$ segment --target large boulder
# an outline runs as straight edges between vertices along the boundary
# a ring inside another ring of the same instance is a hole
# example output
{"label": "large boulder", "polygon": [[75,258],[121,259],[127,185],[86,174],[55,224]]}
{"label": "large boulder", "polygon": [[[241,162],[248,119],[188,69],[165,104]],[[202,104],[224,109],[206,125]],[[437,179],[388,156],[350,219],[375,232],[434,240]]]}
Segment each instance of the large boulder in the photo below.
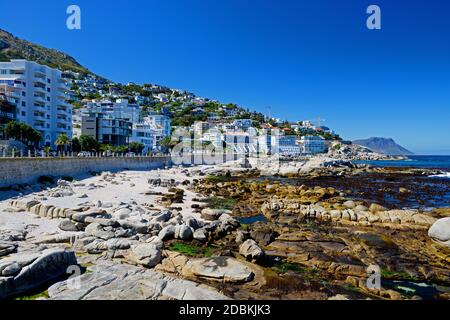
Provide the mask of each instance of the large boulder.
{"label": "large boulder", "polygon": [[165,227],[159,232],[158,236],[162,241],[173,239],[175,236],[175,226],[171,225]]}
{"label": "large boulder", "polygon": [[209,220],[209,221],[218,220],[222,214],[230,214],[231,212],[232,211],[221,209],[216,209],[206,208],[201,211],[201,215],[202,219]]}
{"label": "large boulder", "polygon": [[59,224],[59,229],[61,229],[63,231],[74,232],[79,231],[77,225],[74,223],[69,219],[63,219]]}
{"label": "large boulder", "polygon": [[82,212],[73,212],[71,215],[71,219],[77,222],[85,223],[86,218],[90,217],[97,218],[105,218],[110,217],[105,210],[95,208]]}
{"label": "large boulder", "polygon": [[17,247],[16,243],[4,241],[0,241],[0,257],[6,255],[7,255],[15,251]]}
{"label": "large boulder", "polygon": [[162,250],[155,245],[151,243],[146,243],[140,244],[132,247],[128,255],[127,254],[127,259],[132,262],[146,267],[151,268],[155,266],[160,263],[162,259],[161,251]]}
{"label": "large boulder", "polygon": [[192,230],[194,229],[186,225],[179,225],[181,226],[176,226],[175,237],[176,238],[186,241],[188,241],[192,240],[194,231]]}
{"label": "large boulder", "polygon": [[[28,261],[29,265],[24,265],[24,259],[21,261],[17,261],[8,266],[16,268],[12,274],[17,273],[14,277],[4,278],[0,282],[0,299],[16,296],[36,288],[53,280],[56,279],[66,273],[69,266],[73,266],[77,265],[77,260],[73,251],[67,251],[63,249],[48,249],[41,252],[39,256],[33,255],[34,260]],[[21,268],[20,272],[18,272],[17,268]]]}
{"label": "large boulder", "polygon": [[193,238],[198,241],[202,242],[206,242],[207,241],[209,236],[209,232],[204,228],[196,229],[193,235]]}
{"label": "large boulder", "polygon": [[261,259],[264,255],[265,254],[264,252],[253,239],[247,239],[239,248],[239,253],[248,260],[251,261],[257,261]]}
{"label": "large boulder", "polygon": [[447,246],[450,247],[450,217],[446,217],[438,220],[432,225],[428,232],[428,234],[433,240],[437,241],[442,244]]}
{"label": "large boulder", "polygon": [[107,240],[111,239],[115,237],[115,233],[112,231],[107,231],[98,223],[92,223],[85,228],[85,233],[87,236],[91,236],[105,240]]}

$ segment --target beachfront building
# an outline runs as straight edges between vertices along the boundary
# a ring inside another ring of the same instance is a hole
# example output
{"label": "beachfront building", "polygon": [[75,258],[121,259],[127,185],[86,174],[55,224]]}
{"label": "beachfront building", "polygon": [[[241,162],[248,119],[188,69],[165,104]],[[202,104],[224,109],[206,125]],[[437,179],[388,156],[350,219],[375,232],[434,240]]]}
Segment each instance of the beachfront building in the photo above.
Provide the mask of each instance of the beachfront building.
{"label": "beachfront building", "polygon": [[283,135],[285,136],[280,136],[275,139],[273,139],[273,144],[277,143],[277,147],[279,154],[287,156],[297,156],[301,155],[302,151],[300,147],[297,142],[298,137],[294,135]]}
{"label": "beachfront building", "polygon": [[162,151],[162,147],[161,143],[165,137],[171,137],[171,122],[169,117],[165,115],[159,114],[152,114],[144,118],[144,121],[149,124],[150,124],[153,129],[154,137],[154,149],[158,151]]}
{"label": "beachfront building", "polygon": [[104,100],[98,101],[88,102],[82,110],[86,112],[101,113],[108,114],[111,118],[122,119],[132,122],[140,122],[140,115],[141,109],[139,105],[135,104],[130,104],[128,100],[124,99],[118,99],[114,102],[108,100]]}
{"label": "beachfront building", "polygon": [[81,117],[81,134],[90,136],[102,144],[108,144],[114,146],[128,145],[132,132],[132,122],[124,119],[118,119],[106,113],[95,113],[91,113],[83,114]]}
{"label": "beachfront building", "polygon": [[144,120],[143,122],[133,123],[132,128],[132,135],[129,141],[134,142],[140,143],[144,146],[143,153],[148,153],[154,151],[157,147],[156,142],[156,138],[155,140],[156,134],[154,128],[151,123]]}
{"label": "beachfront building", "polygon": [[72,105],[67,103],[69,88],[60,70],[55,69],[30,61],[18,59],[7,62],[0,62],[0,91],[10,102],[14,102],[16,109],[16,120],[25,123],[29,125],[41,133],[42,137],[41,146],[49,146],[54,147],[54,144],[59,135],[66,134],[70,139],[72,136]]}
{"label": "beachfront building", "polygon": [[318,154],[327,152],[327,148],[325,143],[325,139],[319,136],[302,136],[300,142],[299,140],[299,145],[303,154]]}
{"label": "beachfront building", "polygon": [[5,139],[4,134],[4,127],[8,122],[13,121],[16,119],[16,105],[8,101],[7,97],[4,94],[3,96],[0,92],[0,140],[1,140]]}

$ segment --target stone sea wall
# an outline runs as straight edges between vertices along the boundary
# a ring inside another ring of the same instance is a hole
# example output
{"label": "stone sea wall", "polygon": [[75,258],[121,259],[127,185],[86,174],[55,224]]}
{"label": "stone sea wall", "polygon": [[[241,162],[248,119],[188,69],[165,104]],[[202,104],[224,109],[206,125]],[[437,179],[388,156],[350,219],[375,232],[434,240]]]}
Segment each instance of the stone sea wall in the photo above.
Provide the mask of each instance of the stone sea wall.
{"label": "stone sea wall", "polygon": [[146,170],[159,168],[163,168],[171,164],[170,156],[164,157],[131,157],[87,158],[30,158],[0,159],[0,187],[8,187],[12,185],[36,182],[40,176],[53,176],[57,177],[66,176],[76,176],[90,173],[91,172],[112,171],[128,169],[131,170]]}

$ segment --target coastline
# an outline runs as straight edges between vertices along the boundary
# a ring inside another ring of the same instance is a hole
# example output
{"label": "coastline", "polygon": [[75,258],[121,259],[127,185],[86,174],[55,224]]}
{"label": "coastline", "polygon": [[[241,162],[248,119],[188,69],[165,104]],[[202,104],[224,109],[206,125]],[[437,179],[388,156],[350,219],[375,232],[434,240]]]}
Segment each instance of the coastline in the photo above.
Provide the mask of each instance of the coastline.
{"label": "coastline", "polygon": [[[106,172],[78,181],[61,180],[55,185],[48,184],[32,185],[18,191],[1,191],[0,220],[2,251],[0,270],[7,270],[12,276],[0,277],[0,285],[20,280],[22,272],[45,256],[73,252],[78,264],[87,270],[80,276],[82,291],[71,289],[65,280],[53,282],[40,298],[51,299],[77,299],[92,286],[100,286],[84,299],[107,298],[125,286],[137,287],[124,298],[155,299],[188,297],[222,299],[320,299],[412,299],[424,294],[423,298],[432,298],[420,291],[413,295],[391,286],[391,281],[419,281],[432,291],[434,298],[445,298],[447,293],[436,289],[435,283],[450,287],[450,269],[442,266],[449,262],[447,246],[428,234],[428,230],[440,219],[450,216],[450,210],[438,208],[428,212],[400,207],[386,208],[367,197],[355,197],[355,191],[338,188],[344,179],[350,182],[357,178],[364,187],[364,177],[372,175],[410,179],[426,178],[435,171],[409,168],[386,169],[354,164],[350,161],[316,156],[308,161],[272,164],[233,162],[213,166],[177,167],[147,171]],[[367,268],[373,264],[380,266],[386,286],[375,290],[366,288]],[[136,278],[121,284],[113,274],[140,272],[145,270],[147,285],[138,284]],[[171,282],[178,283],[176,293],[153,292],[143,295],[137,292],[147,292],[156,286],[164,286]],[[398,200],[415,194],[415,189],[402,188],[385,192],[398,195]],[[8,293],[9,298],[32,294],[35,283],[26,283],[26,290]],[[24,257],[38,257],[31,265],[13,268]],[[111,278],[111,285],[99,285],[97,277]],[[428,258],[413,266],[409,260],[424,256]],[[284,183],[267,180],[271,177],[284,179]],[[337,186],[331,187],[328,181],[337,181]],[[358,249],[365,247],[363,256]]]}

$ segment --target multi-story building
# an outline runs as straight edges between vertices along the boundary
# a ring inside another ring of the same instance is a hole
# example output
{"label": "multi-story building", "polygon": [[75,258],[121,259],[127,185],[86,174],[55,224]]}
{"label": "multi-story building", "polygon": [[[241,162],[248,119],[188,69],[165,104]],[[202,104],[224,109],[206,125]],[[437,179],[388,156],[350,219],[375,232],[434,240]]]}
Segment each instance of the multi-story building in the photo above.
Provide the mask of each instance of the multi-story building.
{"label": "multi-story building", "polygon": [[247,130],[253,125],[253,121],[250,119],[238,119],[234,121],[233,124],[235,126],[239,129],[246,131]]}
{"label": "multi-story building", "polygon": [[104,113],[89,113],[81,116],[81,134],[90,136],[97,140],[100,144],[109,144],[115,146],[128,145],[132,132],[132,122],[122,119],[115,118],[108,114]]}
{"label": "multi-story building", "polygon": [[1,140],[5,139],[4,134],[4,130],[3,132],[4,127],[8,122],[13,121],[16,119],[16,107],[14,103],[9,102],[7,98],[4,94],[0,93],[0,140]]}
{"label": "multi-story building", "polygon": [[324,153],[328,150],[325,143],[325,139],[319,136],[302,136],[300,142],[299,140],[299,145],[303,154],[315,154]]}
{"label": "multi-story building", "polygon": [[0,89],[8,98],[10,102],[14,101],[16,105],[16,120],[27,124],[40,132],[42,136],[41,146],[49,146],[54,147],[54,144],[59,135],[64,134],[72,138],[72,105],[67,103],[69,87],[63,77],[61,71],[26,60],[12,60],[9,62],[0,62]]}
{"label": "multi-story building", "polygon": [[277,147],[279,154],[286,155],[297,156],[299,155],[303,152],[297,142],[297,136],[293,135],[282,135],[284,136],[279,136],[273,143],[277,143]]}
{"label": "multi-story building", "polygon": [[164,115],[158,114],[153,114],[144,118],[144,121],[148,123],[153,127],[155,135],[155,148],[157,149],[161,149],[161,143],[164,138],[170,136],[171,134],[171,123],[170,118]]}
{"label": "multi-story building", "polygon": [[91,112],[108,114],[110,116],[119,119],[123,119],[132,122],[140,122],[140,113],[141,109],[139,105],[135,104],[131,104],[125,99],[117,99],[115,103],[109,100],[96,101],[87,103],[83,110],[86,112]]}
{"label": "multi-story building", "polygon": [[143,144],[144,146],[143,152],[146,153],[150,152],[156,149],[156,138],[155,140],[156,135],[155,131],[151,123],[144,121],[139,123],[133,123],[132,132],[132,137],[130,138],[130,142],[137,142]]}

